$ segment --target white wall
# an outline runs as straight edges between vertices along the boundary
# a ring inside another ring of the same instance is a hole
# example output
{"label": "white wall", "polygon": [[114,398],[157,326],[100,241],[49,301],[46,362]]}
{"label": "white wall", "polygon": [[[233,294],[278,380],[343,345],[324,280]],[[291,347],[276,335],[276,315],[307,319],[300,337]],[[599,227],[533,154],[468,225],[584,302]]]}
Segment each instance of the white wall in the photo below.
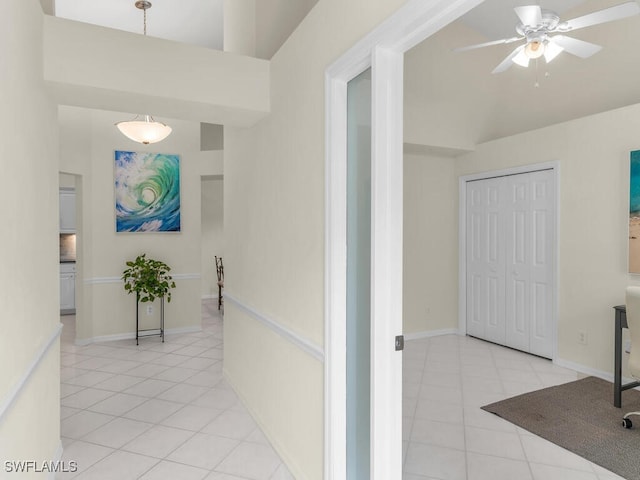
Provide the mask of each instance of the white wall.
{"label": "white wall", "polygon": [[[0,330],[0,450],[2,478],[24,478],[19,474],[5,473],[5,461],[37,461],[54,460],[59,447],[59,343],[57,335],[59,326],[58,217],[58,157],[56,112],[44,89],[42,66],[42,10],[39,0],[6,0],[0,3],[0,18],[4,19],[0,31],[0,54],[4,74],[0,76],[0,101],[3,111],[0,121],[0,149],[3,173],[0,182],[0,211],[4,227],[0,242],[3,274],[0,278]],[[32,371],[29,366],[39,360]]]}
{"label": "white wall", "polygon": [[460,22],[454,22],[405,53],[404,76],[404,142],[439,147],[472,150],[474,145],[494,133],[495,127],[487,112],[494,112],[496,101],[496,94],[505,88],[505,77],[491,75],[487,67],[495,62],[495,51],[491,49],[479,49],[472,52],[452,52],[452,46],[478,43],[486,40]]}
{"label": "white wall", "polygon": [[[201,269],[201,175],[221,174],[221,152],[200,152],[200,123],[172,119],[167,122],[174,128],[172,134],[161,143],[145,146],[131,141],[122,135],[113,124],[127,114],[60,106],[59,110],[60,130],[61,170],[82,176],[81,212],[82,218],[78,238],[82,245],[82,255],[77,266],[83,281],[76,283],[83,292],[83,302],[77,306],[77,339],[81,341],[132,333],[135,329],[135,296],[127,295],[120,280],[126,262],[143,253],[163,261],[171,267],[178,287],[172,291],[172,302],[166,305],[165,322],[166,329],[194,329],[200,327]],[[182,229],[180,233],[115,233],[114,206],[114,150],[144,151],[179,154],[181,162],[181,217]]]}
{"label": "white wall", "polygon": [[405,335],[431,333],[438,331],[457,329],[458,304],[457,285],[458,259],[457,224],[458,220],[457,183],[455,176],[455,159],[430,155],[404,155],[404,221],[403,250],[403,331]]}
{"label": "white wall", "polygon": [[46,16],[45,21],[45,78],[58,103],[91,108],[116,110],[135,114],[146,113],[158,116],[240,126],[251,125],[269,113],[269,63],[263,60],[102,27],[56,17]]}
{"label": "white wall", "polygon": [[[225,128],[225,199],[224,204],[225,258],[225,287],[227,294],[298,335],[305,341],[322,349],[324,342],[323,304],[324,300],[324,72],[326,67],[381,21],[403,4],[403,0],[320,0],[273,58],[271,65],[271,115],[251,129]],[[227,297],[225,305],[225,372],[297,479],[321,479],[323,474],[324,364],[258,321]]]}
{"label": "white wall", "polygon": [[215,256],[224,257],[223,212],[223,176],[208,176],[202,178],[201,198],[202,212],[201,216],[202,244],[201,268],[202,276],[202,297],[207,298],[217,298],[218,294],[217,276],[214,262]]}
{"label": "white wall", "polygon": [[[624,290],[627,285],[640,283],[640,277],[627,274],[629,151],[640,148],[640,104],[479,145],[476,152],[460,157],[456,164],[456,176],[514,166],[550,161],[560,161],[559,294],[558,356],[560,360],[572,362],[602,372],[613,372],[614,313],[612,307],[624,303]],[[587,332],[588,343],[584,346],[578,343],[578,330]]]}
{"label": "white wall", "polygon": [[59,187],[71,188],[75,188],[75,176],[70,174],[60,173],[59,176]]}

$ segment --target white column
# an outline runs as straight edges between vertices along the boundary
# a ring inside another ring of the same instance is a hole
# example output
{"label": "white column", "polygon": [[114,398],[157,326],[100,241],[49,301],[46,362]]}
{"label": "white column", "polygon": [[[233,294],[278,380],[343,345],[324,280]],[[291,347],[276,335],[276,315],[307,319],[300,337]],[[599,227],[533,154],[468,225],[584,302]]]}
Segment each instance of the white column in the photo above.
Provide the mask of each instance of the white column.
{"label": "white column", "polygon": [[256,9],[255,0],[225,0],[223,8],[224,22],[224,33],[223,50],[227,52],[254,57],[256,50]]}

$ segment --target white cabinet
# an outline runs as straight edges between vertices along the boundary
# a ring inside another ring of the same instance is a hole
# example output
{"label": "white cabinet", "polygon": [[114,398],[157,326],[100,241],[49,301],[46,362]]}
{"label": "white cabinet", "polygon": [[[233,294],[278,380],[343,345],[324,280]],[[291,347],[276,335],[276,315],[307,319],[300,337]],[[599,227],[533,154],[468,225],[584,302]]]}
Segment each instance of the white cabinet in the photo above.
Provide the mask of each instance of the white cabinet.
{"label": "white cabinet", "polygon": [[61,313],[75,313],[75,263],[64,263],[60,265],[60,309]]}
{"label": "white cabinet", "polygon": [[59,224],[61,233],[75,233],[76,229],[76,197],[74,189],[66,188],[61,188],[59,192]]}

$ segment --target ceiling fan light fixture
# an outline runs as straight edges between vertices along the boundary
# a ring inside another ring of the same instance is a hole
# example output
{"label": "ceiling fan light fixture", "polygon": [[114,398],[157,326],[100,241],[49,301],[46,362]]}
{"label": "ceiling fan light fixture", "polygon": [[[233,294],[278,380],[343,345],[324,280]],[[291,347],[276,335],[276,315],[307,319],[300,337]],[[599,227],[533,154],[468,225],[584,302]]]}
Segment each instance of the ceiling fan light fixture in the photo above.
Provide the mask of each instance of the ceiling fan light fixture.
{"label": "ceiling fan light fixture", "polygon": [[547,63],[553,60],[557,55],[563,51],[583,59],[588,58],[601,50],[601,46],[569,36],[558,34],[618,20],[634,16],[640,15],[640,3],[636,0],[631,0],[621,4],[595,11],[579,17],[560,22],[560,18],[555,12],[543,9],[538,5],[515,7],[514,11],[521,22],[516,26],[517,37],[507,38],[456,48],[455,51],[467,51],[489,46],[505,44],[525,40],[526,44],[516,47],[491,73],[505,72],[513,63],[527,67],[531,58],[536,59],[544,56]]}
{"label": "ceiling fan light fixture", "polygon": [[534,59],[539,58],[544,55],[545,51],[545,42],[538,40],[532,40],[527,43],[524,50],[525,55],[530,59]]}

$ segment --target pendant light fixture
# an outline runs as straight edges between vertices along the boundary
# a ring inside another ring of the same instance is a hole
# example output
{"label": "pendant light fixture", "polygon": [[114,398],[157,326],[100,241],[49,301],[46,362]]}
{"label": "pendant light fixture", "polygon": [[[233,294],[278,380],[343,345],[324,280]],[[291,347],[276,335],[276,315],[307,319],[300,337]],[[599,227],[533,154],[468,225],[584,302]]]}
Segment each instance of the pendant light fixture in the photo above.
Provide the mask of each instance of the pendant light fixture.
{"label": "pendant light fixture", "polygon": [[[172,131],[171,127],[163,123],[155,121],[151,115],[138,115],[130,121],[123,121],[115,124],[122,134],[134,141],[144,144],[147,144],[159,142],[166,138]],[[136,8],[143,10],[144,16],[144,35],[146,36],[147,32],[146,11],[152,6],[151,2],[144,0],[139,0],[134,3]]]}

